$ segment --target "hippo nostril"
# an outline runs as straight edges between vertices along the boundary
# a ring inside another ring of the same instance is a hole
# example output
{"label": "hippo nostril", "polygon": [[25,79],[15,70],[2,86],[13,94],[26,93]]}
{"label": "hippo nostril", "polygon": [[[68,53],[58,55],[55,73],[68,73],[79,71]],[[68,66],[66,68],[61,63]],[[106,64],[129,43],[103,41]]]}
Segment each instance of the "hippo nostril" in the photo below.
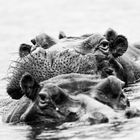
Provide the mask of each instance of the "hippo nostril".
{"label": "hippo nostril", "polygon": [[39,97],[41,101],[45,101],[46,99],[46,95],[44,94],[39,94]]}
{"label": "hippo nostril", "polygon": [[130,107],[130,103],[128,99],[127,99],[126,103],[128,107]]}
{"label": "hippo nostril", "polygon": [[113,73],[113,69],[109,68],[105,69],[105,71],[108,75],[112,75]]}

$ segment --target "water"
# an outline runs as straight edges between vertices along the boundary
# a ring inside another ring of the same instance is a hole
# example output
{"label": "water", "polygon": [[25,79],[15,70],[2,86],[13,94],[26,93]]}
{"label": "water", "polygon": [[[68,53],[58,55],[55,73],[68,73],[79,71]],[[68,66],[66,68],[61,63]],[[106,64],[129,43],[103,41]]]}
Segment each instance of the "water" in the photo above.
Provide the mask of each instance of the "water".
{"label": "water", "polygon": [[[6,82],[4,79],[6,76],[9,63],[10,65],[10,60],[15,58],[17,56],[18,48],[20,43],[30,43],[30,39],[31,39],[38,34],[44,32],[54,37],[58,36],[59,31],[65,31],[67,35],[81,35],[81,34],[97,32],[104,33],[108,27],[111,27],[118,31],[121,34],[125,34],[128,39],[130,44],[136,42],[140,42],[140,32],[139,28],[140,18],[140,4],[139,0],[73,0],[22,0],[0,0],[0,50],[1,48],[0,55],[0,99],[6,97]],[[139,130],[140,132],[140,118],[135,118],[128,120],[122,120],[110,124],[106,124],[87,126],[78,126],[71,124],[65,124],[65,128],[64,125],[54,129],[49,129],[44,126],[36,126],[32,127],[24,124],[17,125],[5,124],[0,121],[0,140],[32,140],[36,139],[41,140],[48,139],[59,140],[57,139],[80,140],[88,140],[95,139],[99,140],[103,139],[110,140],[108,139],[119,140],[117,139],[126,140],[138,140],[140,137]],[[128,97],[130,98],[132,106],[136,106],[140,109],[140,85],[137,85],[133,94],[129,94]]]}

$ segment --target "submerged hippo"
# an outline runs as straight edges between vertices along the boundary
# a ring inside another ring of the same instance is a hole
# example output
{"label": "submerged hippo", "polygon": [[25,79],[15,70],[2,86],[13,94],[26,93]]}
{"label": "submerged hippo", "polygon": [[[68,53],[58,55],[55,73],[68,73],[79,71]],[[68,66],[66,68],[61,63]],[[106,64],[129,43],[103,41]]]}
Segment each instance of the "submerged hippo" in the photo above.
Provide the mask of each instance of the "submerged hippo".
{"label": "submerged hippo", "polygon": [[[109,58],[108,60],[113,69],[115,70],[116,76],[122,80],[127,84],[135,83],[135,82],[139,81],[140,75],[140,64],[134,61],[138,59],[140,55],[139,44],[133,45],[134,46],[129,45],[126,37],[117,33],[116,31],[110,28],[106,31],[106,32],[104,36],[108,40],[109,46]],[[78,39],[79,37],[67,37],[63,32],[59,34],[61,40],[65,40],[71,38],[71,39],[74,38]],[[86,34],[80,37],[83,37],[83,38],[91,36],[93,34]]]}
{"label": "submerged hippo", "polygon": [[94,34],[88,37],[71,38],[59,41],[59,42],[53,45],[47,49],[39,48],[34,51],[30,54],[16,61],[15,66],[11,66],[10,68],[11,72],[9,77],[9,81],[7,87],[7,91],[10,96],[15,99],[17,99],[21,98],[23,94],[22,93],[19,83],[21,77],[25,72],[29,72],[34,77],[37,82],[40,82],[56,76],[61,74],[76,73],[87,74],[91,74],[95,75],[100,78],[103,78],[108,76],[109,75],[113,75],[114,73],[113,69],[112,69],[108,60],[109,49],[108,42],[105,38],[105,37],[99,34]]}
{"label": "submerged hippo", "polygon": [[30,73],[25,73],[22,77],[20,81],[20,85],[24,95],[20,100],[15,100],[5,108],[3,115],[3,121],[8,123],[11,122],[38,122],[42,121],[46,123],[60,123],[72,121],[87,122],[92,124],[99,123],[104,123],[110,121],[110,118],[117,117],[117,113],[114,112],[114,110],[123,109],[123,110],[130,106],[128,99],[124,95],[122,88],[124,86],[124,82],[114,76],[110,76],[104,79],[96,79],[95,75],[79,74],[73,73],[69,74],[65,74],[57,76],[39,83],[37,83]]}

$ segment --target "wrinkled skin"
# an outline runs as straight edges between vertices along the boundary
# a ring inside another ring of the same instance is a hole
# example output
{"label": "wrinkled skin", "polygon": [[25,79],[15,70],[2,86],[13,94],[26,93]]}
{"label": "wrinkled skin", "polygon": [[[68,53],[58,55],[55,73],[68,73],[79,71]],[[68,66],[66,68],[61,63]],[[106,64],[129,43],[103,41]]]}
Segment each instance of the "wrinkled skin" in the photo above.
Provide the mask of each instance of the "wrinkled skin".
{"label": "wrinkled skin", "polygon": [[112,68],[110,64],[108,59],[109,51],[108,41],[105,38],[105,37],[99,34],[94,34],[88,37],[84,36],[77,38],[70,38],[62,39],[57,43],[53,45],[47,49],[43,49],[42,47],[39,47],[30,54],[26,56],[21,59],[16,61],[15,66],[11,66],[10,68],[11,72],[9,78],[9,82],[7,86],[7,93],[14,99],[18,99],[22,97],[23,95],[19,82],[22,76],[25,72],[30,72],[37,82],[40,82],[56,76],[62,74],[72,73],[91,74],[95,75],[100,78],[104,78],[108,76],[109,75],[115,75],[115,71]]}
{"label": "wrinkled skin", "polygon": [[[107,78],[101,80],[97,79],[94,75],[80,74],[73,73],[71,74],[66,74],[57,76],[45,81],[38,83],[38,88],[37,85],[35,90],[34,84],[36,84],[33,77],[29,73],[25,73],[22,77],[20,81],[21,88],[25,91],[25,95],[19,100],[14,100],[8,107],[5,112],[3,116],[3,121],[8,123],[11,122],[18,122],[22,121],[25,122],[37,122],[44,121],[45,123],[58,124],[71,121],[87,122],[90,124],[104,123],[108,122],[111,118],[116,117],[117,113],[114,112],[114,109],[125,109],[130,106],[128,99],[125,96],[122,90],[123,85],[124,87],[124,82],[123,82],[114,76],[110,76]],[[31,91],[27,89],[33,88]]]}

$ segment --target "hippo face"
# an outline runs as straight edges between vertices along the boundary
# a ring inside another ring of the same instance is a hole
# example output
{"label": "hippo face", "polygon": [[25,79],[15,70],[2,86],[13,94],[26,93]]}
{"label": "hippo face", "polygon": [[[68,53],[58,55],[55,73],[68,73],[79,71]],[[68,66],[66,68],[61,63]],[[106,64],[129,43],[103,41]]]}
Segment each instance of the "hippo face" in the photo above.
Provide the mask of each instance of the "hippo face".
{"label": "hippo face", "polygon": [[[74,121],[78,119],[78,114],[77,114],[80,107],[80,102],[73,99],[68,96],[62,89],[57,86],[53,84],[49,84],[47,85],[40,85],[40,87],[38,91],[38,94],[36,98],[20,118],[20,120],[25,122],[40,121],[44,121],[48,123],[61,123],[67,121]],[[75,110],[76,108],[76,112]]]}
{"label": "hippo face", "polygon": [[[65,37],[67,36],[60,33],[60,34],[58,35],[62,37],[59,39],[66,40],[73,40],[73,39],[77,40],[82,38],[86,40],[84,42],[80,47],[76,46],[77,53],[78,52],[82,54],[86,54],[91,53],[95,55],[97,59],[96,65],[97,65],[99,71],[101,68],[101,75],[105,75],[102,77],[106,77],[110,75],[115,75],[122,80],[126,82],[126,77],[124,73],[125,73],[126,67],[124,70],[122,63],[118,62],[121,60],[118,60],[120,56],[121,56],[127,51],[128,47],[128,42],[126,37],[122,35],[118,35],[114,30],[110,29],[108,29],[104,36],[104,37],[99,34],[86,34],[80,37]],[[125,63],[127,62],[122,62]],[[128,65],[130,64],[125,64]],[[102,66],[104,65],[105,67]],[[107,67],[108,69],[105,68]],[[132,71],[131,73],[133,73]]]}
{"label": "hippo face", "polygon": [[[118,35],[117,32],[110,28],[106,31],[106,32],[104,36],[103,36],[99,34],[86,34],[79,37],[68,37],[62,32],[58,35],[62,37],[58,39],[68,40],[71,39],[69,40],[77,39],[77,40],[82,38],[86,40],[84,42],[83,44],[85,45],[81,45],[79,48],[79,52],[82,52],[84,54],[91,53],[95,53],[93,54],[102,56],[101,55],[105,54],[105,56],[109,55],[110,58],[115,58],[115,59],[121,56],[127,51],[128,47],[128,41],[126,37],[122,35]],[[78,50],[78,47],[77,48]]]}
{"label": "hippo face", "polygon": [[[103,108],[105,103],[107,105],[114,109],[124,109],[129,106],[129,102],[128,100],[124,95],[122,91],[122,87],[125,83],[113,76],[108,77],[110,78],[105,78],[104,80],[100,80],[92,79],[95,77],[84,75],[72,74],[70,74],[66,75],[58,76],[58,79],[56,78],[43,82],[42,81],[39,85],[38,90],[36,90],[36,94],[33,93],[34,98],[33,99],[31,95],[27,94],[25,95],[32,100],[32,102],[26,111],[22,115],[20,119],[23,121],[27,122],[32,121],[42,121],[42,120],[53,123],[69,121],[74,121],[81,118],[79,118],[79,114],[82,112],[88,113],[92,113],[95,109],[93,108],[97,108],[96,110],[97,112],[98,106],[96,107],[97,102],[94,104],[95,100],[99,101],[102,104]],[[27,88],[29,87],[27,85],[25,88],[24,84],[26,77],[30,75],[29,74],[23,75],[24,81],[21,80],[21,83],[22,89]],[[87,108],[91,108],[90,110],[94,110],[90,112],[87,111],[87,110]],[[30,83],[29,78],[28,78],[26,82]],[[92,103],[89,104],[88,100],[91,100]],[[73,88],[73,91],[70,89]],[[85,87],[82,85],[86,85]]]}
{"label": "hippo face", "polygon": [[98,93],[95,98],[105,104],[106,104],[114,109],[124,109],[128,107],[129,106],[130,106],[128,99],[126,98],[122,89],[124,87],[125,83],[119,79],[113,76],[108,76],[110,77],[106,78],[95,87],[95,89],[97,92]]}

